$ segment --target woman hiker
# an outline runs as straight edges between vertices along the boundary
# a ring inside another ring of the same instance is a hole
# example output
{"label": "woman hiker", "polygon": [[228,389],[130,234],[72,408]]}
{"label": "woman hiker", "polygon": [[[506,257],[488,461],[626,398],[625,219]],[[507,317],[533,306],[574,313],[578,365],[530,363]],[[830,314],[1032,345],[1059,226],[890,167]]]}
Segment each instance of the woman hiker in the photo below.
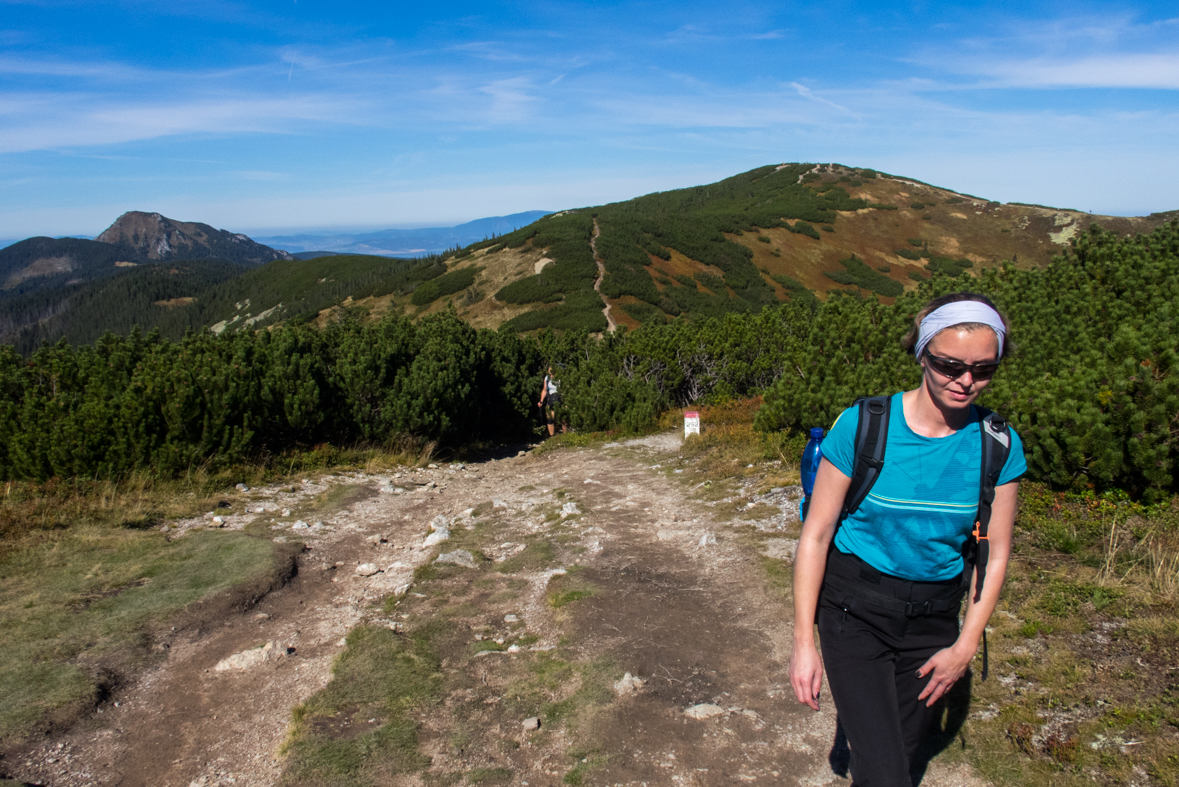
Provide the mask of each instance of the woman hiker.
{"label": "woman hiker", "polygon": [[[538,407],[542,408],[545,415],[549,435],[553,436],[555,432],[555,426],[558,415],[556,410],[560,404],[559,383],[554,377],[551,364],[547,369],[547,373],[544,377]],[[562,432],[565,427],[562,423]]]}
{"label": "woman hiker", "polygon": [[[910,765],[940,709],[937,704],[968,669],[998,599],[1009,558],[1019,478],[1027,471],[1021,441],[1009,428],[1009,452],[995,483],[988,530],[989,554],[981,548],[978,572],[963,557],[980,509],[983,444],[984,412],[973,405],[1010,351],[1007,322],[985,296],[957,292],[934,299],[916,315],[915,326],[905,340],[923,370],[920,386],[891,396],[883,466],[869,493],[853,513],[844,514],[845,499],[854,477],[858,407],[843,412],[822,444],[822,455],[794,566],[795,624],[790,676],[797,699],[817,711],[824,666],[839,719],[851,750],[850,771],[856,787],[911,787]],[[959,631],[960,599],[968,598],[963,623]],[[818,654],[814,633],[816,618],[822,658]],[[978,577],[986,578],[977,594]]]}

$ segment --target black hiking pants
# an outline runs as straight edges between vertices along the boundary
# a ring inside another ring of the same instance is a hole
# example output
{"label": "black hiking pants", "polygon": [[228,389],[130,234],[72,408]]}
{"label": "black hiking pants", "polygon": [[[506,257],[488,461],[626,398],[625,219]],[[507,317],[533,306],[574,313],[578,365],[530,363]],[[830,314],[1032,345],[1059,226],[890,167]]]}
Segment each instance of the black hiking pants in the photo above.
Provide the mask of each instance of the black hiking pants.
{"label": "black hiking pants", "polygon": [[[939,582],[916,582],[884,575],[854,556],[831,549],[818,610],[818,628],[822,655],[837,712],[851,751],[850,770],[855,787],[912,787],[910,767],[922,742],[941,709],[945,696],[932,709],[917,698],[931,677],[917,678],[916,672],[934,653],[953,644],[959,633],[957,609],[964,592],[960,578]],[[898,600],[891,603],[880,596]]]}

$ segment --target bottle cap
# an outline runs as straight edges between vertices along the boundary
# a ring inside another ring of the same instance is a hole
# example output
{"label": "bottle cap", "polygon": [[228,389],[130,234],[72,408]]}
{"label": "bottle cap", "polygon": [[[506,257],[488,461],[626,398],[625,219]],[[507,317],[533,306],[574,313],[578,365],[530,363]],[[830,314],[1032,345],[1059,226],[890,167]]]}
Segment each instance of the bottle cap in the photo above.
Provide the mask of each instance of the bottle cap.
{"label": "bottle cap", "polygon": [[812,427],[810,431],[810,437],[816,439],[822,439],[824,435],[824,429],[821,427]]}

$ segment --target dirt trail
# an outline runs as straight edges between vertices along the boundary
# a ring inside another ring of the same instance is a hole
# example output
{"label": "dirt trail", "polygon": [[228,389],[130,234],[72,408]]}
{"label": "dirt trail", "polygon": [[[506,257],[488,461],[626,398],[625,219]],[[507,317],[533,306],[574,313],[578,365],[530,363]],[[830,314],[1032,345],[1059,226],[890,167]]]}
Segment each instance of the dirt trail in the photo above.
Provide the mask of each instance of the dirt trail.
{"label": "dirt trail", "polygon": [[617,326],[615,321],[610,313],[612,308],[605,296],[602,297],[600,287],[605,275],[604,263],[598,255],[596,247],[596,240],[600,233],[600,228],[596,217],[593,221],[593,232],[590,243],[593,256],[598,269],[598,273],[594,283],[594,289],[602,299],[604,306],[602,311],[608,323],[608,332],[614,332]]}
{"label": "dirt trail", "polygon": [[[503,579],[531,587],[524,596],[499,605],[484,603],[468,622],[505,620],[505,610],[515,613],[542,651],[554,648],[559,635],[568,650],[580,657],[645,680],[640,690],[609,704],[602,745],[609,757],[583,777],[588,785],[717,785],[738,782],[811,786],[848,784],[832,767],[836,723],[829,701],[816,715],[794,701],[785,678],[791,635],[788,606],[768,585],[759,553],[784,558],[792,554],[797,521],[791,488],[758,495],[739,489],[736,502],[758,518],[718,521],[719,503],[697,499],[673,467],[679,439],[670,434],[591,449],[569,450],[396,474],[328,476],[289,490],[254,490],[252,506],[290,507],[291,517],[277,511],[234,516],[230,528],[273,519],[285,538],[296,535],[308,545],[295,580],[247,612],[206,628],[180,625],[168,643],[168,660],[105,705],[99,716],[9,765],[19,779],[52,787],[91,785],[174,787],[276,785],[282,773],[281,747],[294,707],[326,683],[346,632],[364,621],[393,626],[378,604],[411,581],[414,567],[434,558],[440,549],[423,545],[429,522],[442,515],[455,531],[470,527],[481,508],[496,522],[495,541],[480,547],[490,560],[502,561],[558,528],[572,537],[560,543],[561,559],[574,555],[594,593],[556,614],[544,600],[545,584],[560,568]],[[453,720],[439,712],[423,718],[420,738],[435,777],[479,767],[505,767],[518,784],[558,786],[568,766],[560,764],[578,740],[560,728],[546,729],[545,745],[491,745],[520,736],[518,719],[504,724],[503,675],[518,655],[510,652],[469,658],[456,669],[480,675],[445,699],[442,707],[468,702],[468,725],[485,737],[464,752],[448,748]],[[220,660],[268,641],[295,648],[292,654],[242,671],[215,671]],[[927,787],[986,787],[963,766],[933,763],[923,783]],[[323,526],[290,527],[302,504],[335,489],[336,511],[323,512]],[[703,702],[718,706],[715,716],[699,720],[685,717],[685,709]],[[356,576],[356,565],[371,562],[384,569],[373,577]],[[477,587],[477,568],[451,579]],[[410,774],[390,784],[422,785],[422,776]]]}

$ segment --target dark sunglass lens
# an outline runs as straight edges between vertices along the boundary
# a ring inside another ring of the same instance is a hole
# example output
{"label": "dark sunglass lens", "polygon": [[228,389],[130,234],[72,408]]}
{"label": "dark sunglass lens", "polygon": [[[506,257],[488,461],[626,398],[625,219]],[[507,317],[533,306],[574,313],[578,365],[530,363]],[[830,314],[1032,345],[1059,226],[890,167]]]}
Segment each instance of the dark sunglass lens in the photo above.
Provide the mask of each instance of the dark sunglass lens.
{"label": "dark sunglass lens", "polygon": [[955,378],[962,375],[967,369],[966,365],[959,362],[934,356],[928,356],[935,371],[951,378]]}
{"label": "dark sunglass lens", "polygon": [[996,364],[983,364],[975,365],[971,370],[973,378],[984,380],[992,378],[1000,365]]}

